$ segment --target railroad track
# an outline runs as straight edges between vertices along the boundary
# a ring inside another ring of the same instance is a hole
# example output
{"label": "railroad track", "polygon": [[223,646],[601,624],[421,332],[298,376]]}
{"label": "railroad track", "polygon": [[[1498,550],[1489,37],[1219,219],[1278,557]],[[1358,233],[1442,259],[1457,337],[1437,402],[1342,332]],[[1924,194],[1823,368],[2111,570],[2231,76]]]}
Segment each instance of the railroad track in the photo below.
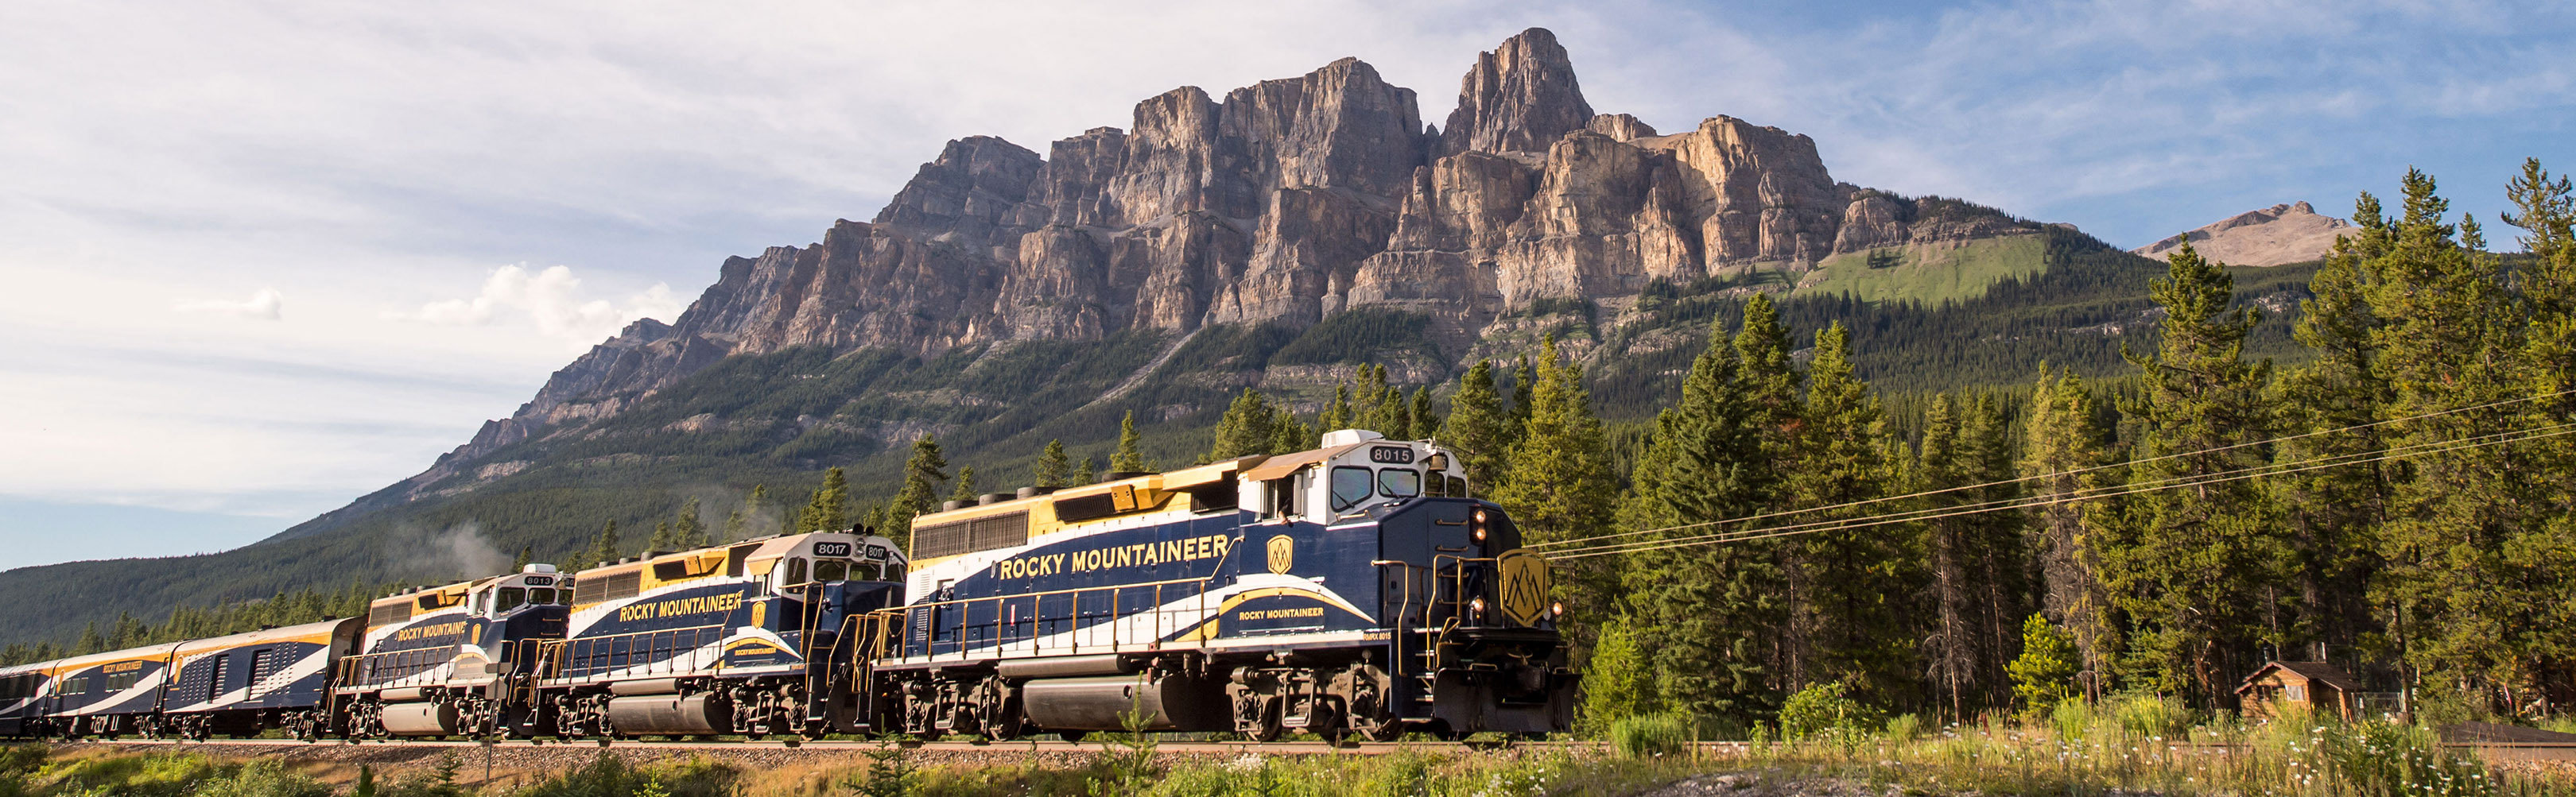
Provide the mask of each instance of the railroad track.
{"label": "railroad track", "polygon": [[[372,741],[265,739],[190,740],[154,739],[87,739],[59,744],[110,746],[322,748],[337,746],[376,748],[475,748],[573,750],[596,749],[645,750],[781,750],[862,752],[880,749],[888,742],[865,740],[690,740],[668,741],[624,740],[428,740]],[[1270,755],[1378,755],[1403,751],[1444,752],[1514,748],[1573,749],[1601,746],[1598,742],[1557,741],[1519,742],[1361,742],[1283,741],[1262,743],[1237,741],[1158,741],[1153,749],[1164,754],[1211,755],[1254,753]],[[910,750],[1003,754],[1089,753],[1117,747],[1114,741],[1095,739],[1078,742],[1055,740],[1021,740],[1005,742],[909,741],[893,743]]]}
{"label": "railroad track", "polygon": [[[340,740],[242,739],[179,740],[160,739],[84,739],[63,745],[322,749],[329,748],[480,748],[567,751],[606,749],[634,751],[752,751],[863,752],[881,749],[888,742],[844,739],[810,740],[688,740],[666,741],[626,740],[418,740],[353,742]],[[1158,741],[1153,748],[1162,755],[1380,755],[1400,752],[1447,753],[1514,749],[1557,750],[1601,749],[1606,743],[1595,741],[1432,742],[1361,742],[1283,741],[1262,743],[1241,741]],[[1072,742],[1050,739],[1001,742],[962,741],[894,742],[903,748],[930,752],[1049,755],[1094,753],[1117,747],[1114,741],[1100,739]],[[2520,761],[2576,761],[2576,742],[2451,742],[2442,746],[2472,752],[2491,762]],[[2168,749],[2180,755],[2227,755],[2233,746],[2225,743],[2173,742]],[[1738,741],[1696,742],[1701,753],[1724,756],[1750,753],[1751,743]]]}

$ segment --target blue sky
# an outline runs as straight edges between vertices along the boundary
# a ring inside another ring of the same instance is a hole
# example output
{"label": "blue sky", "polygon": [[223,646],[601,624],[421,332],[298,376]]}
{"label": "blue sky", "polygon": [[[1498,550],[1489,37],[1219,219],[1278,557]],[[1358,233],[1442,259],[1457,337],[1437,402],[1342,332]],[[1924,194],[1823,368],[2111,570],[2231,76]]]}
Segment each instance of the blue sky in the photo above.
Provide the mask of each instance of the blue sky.
{"label": "blue sky", "polygon": [[2134,246],[2248,209],[2303,199],[2340,216],[2362,189],[2388,193],[2409,164],[2435,172],[2459,208],[2493,220],[2504,180],[2527,154],[2576,168],[2576,13],[2565,3],[1682,3],[1654,2],[980,3],[972,13],[937,4],[118,3],[24,0],[0,6],[0,279],[14,288],[0,316],[1,565],[222,549],[253,540],[409,474],[527,398],[551,370],[635,316],[673,317],[731,255],[813,241],[834,218],[866,219],[947,138],[993,133],[1034,149],[1096,125],[1126,126],[1133,102],[1183,83],[1219,91],[1356,55],[1420,94],[1426,120],[1442,120],[1475,53],[1530,25],[1559,34],[1597,111],[1632,113],[1669,132],[1721,113],[1813,136],[1837,179],[1909,193],[1960,196]]}

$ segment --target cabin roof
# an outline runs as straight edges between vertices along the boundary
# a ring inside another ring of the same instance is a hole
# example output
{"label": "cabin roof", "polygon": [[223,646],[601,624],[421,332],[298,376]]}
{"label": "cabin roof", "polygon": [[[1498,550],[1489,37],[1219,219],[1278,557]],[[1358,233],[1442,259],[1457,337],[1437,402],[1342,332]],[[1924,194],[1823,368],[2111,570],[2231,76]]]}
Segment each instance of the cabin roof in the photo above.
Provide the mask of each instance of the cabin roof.
{"label": "cabin roof", "polygon": [[2276,670],[2287,671],[2308,681],[2322,683],[2345,692],[2356,692],[2361,690],[2360,685],[2341,669],[2325,662],[2300,662],[2275,660],[2267,663],[2246,678],[2236,690],[2236,694],[2243,694],[2253,689],[2257,681]]}

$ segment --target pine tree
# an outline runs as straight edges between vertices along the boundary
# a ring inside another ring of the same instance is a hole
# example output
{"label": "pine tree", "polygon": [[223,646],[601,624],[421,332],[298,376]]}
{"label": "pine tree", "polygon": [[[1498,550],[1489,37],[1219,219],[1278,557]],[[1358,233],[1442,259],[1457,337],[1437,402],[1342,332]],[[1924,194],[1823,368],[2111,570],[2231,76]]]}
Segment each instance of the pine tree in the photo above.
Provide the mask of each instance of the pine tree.
{"label": "pine tree", "polygon": [[[1965,702],[1975,688],[1979,640],[1970,595],[1973,590],[1967,558],[1967,528],[1975,518],[1966,516],[1941,517],[1936,515],[1925,522],[1925,546],[1932,587],[1930,601],[1933,611],[1931,630],[1924,643],[1930,681],[1935,695],[1947,705],[1949,717],[1967,717]],[[1948,394],[1936,395],[1926,414],[1913,487],[1921,492],[1953,489],[1971,484],[1960,455],[1959,431],[1954,402]],[[1964,504],[1956,493],[1931,495],[1925,503],[1934,507]]]}
{"label": "pine tree", "polygon": [[515,558],[511,569],[512,573],[524,572],[527,566],[534,561],[533,546],[524,546]]}
{"label": "pine tree", "polygon": [[[1768,683],[1766,641],[1775,638],[1779,623],[1777,541],[1762,540],[1675,548],[1625,557],[1621,583],[1664,706],[1694,714],[1750,721],[1777,704],[1778,696]],[[1752,421],[1739,352],[1722,325],[1712,325],[1707,344],[1684,379],[1677,403],[1657,416],[1653,438],[1635,466],[1630,498],[1621,505],[1617,529],[1638,542],[1698,537],[1744,527],[1720,522],[1745,519],[1763,505],[1778,480]]]}
{"label": "pine tree", "polygon": [[1603,738],[1612,723],[1619,720],[1654,713],[1658,707],[1654,686],[1653,672],[1647,651],[1631,621],[1615,619],[1603,624],[1596,644],[1583,670],[1585,678],[1584,698],[1578,734],[1590,738]]}
{"label": "pine tree", "polygon": [[1050,490],[1070,486],[1074,483],[1073,467],[1060,439],[1051,439],[1032,469],[1032,484],[1042,490]]}
{"label": "pine tree", "polygon": [[2296,555],[2297,609],[2288,641],[2310,640],[2304,657],[2324,659],[2320,646],[2355,646],[2377,626],[2365,589],[2379,571],[2376,537],[2385,519],[2392,483],[2388,464],[2366,460],[2331,468],[2297,469],[2298,464],[2325,458],[2364,458],[2385,450],[2384,428],[2374,424],[2391,398],[2387,381],[2378,376],[2371,330],[2379,324],[2369,305],[2370,268],[2389,246],[2390,229],[2374,197],[2364,192],[2356,203],[2357,234],[2342,236],[2309,285],[2312,298],[2304,300],[2292,334],[2318,357],[2286,373],[2277,383],[2280,429],[2290,436],[2276,447],[2275,462],[2290,471],[2262,482],[2285,520],[2289,543]]}
{"label": "pine tree", "polygon": [[1267,399],[1257,391],[1247,388],[1236,397],[1218,423],[1210,449],[1201,462],[1217,462],[1248,455],[1277,453],[1272,447],[1278,436],[1275,427],[1277,414]]}
{"label": "pine tree", "polygon": [[701,499],[693,497],[684,501],[673,520],[672,540],[674,548],[684,550],[707,546],[710,542],[705,527],[700,518]]}
{"label": "pine tree", "polygon": [[1434,436],[1442,424],[1442,419],[1435,413],[1430,392],[1430,386],[1425,385],[1416,388],[1412,394],[1409,408],[1410,438],[1428,438]]}
{"label": "pine tree", "polygon": [[794,531],[798,533],[839,530],[848,528],[851,501],[845,471],[838,466],[827,469],[822,484],[810,494],[808,503],[800,515]]}
{"label": "pine tree", "polygon": [[[2131,649],[2122,669],[2158,692],[2187,694],[2213,705],[2229,699],[2236,678],[2252,669],[2260,643],[2278,644],[2284,637],[2280,611],[2290,594],[2284,564],[2289,552],[2261,488],[2249,481],[2235,479],[2140,493],[2130,505],[2103,564],[2116,602],[2132,621]],[[2132,413],[2143,428],[2136,480],[2147,483],[2210,477],[2260,466],[2269,453],[2252,444],[2267,437],[2270,423],[2262,392],[2270,367],[2243,360],[2244,338],[2260,317],[2252,308],[2229,309],[2234,283],[2221,264],[2201,257],[2187,242],[2168,258],[2170,276],[2150,282],[2150,295],[2165,311],[2159,349],[2151,354],[2123,352],[2146,376],[2144,400]]]}
{"label": "pine tree", "polygon": [[[2536,513],[2544,488],[2565,479],[2535,479],[2523,458],[2534,452],[2514,446],[2418,451],[2400,458],[2381,548],[2386,565],[2376,599],[2399,614],[2393,633],[2402,641],[2409,664],[2449,680],[2480,685],[2496,698],[2533,688],[2529,663],[2548,638],[2529,632],[2537,603],[2547,603],[2555,579],[2516,563],[2518,551],[2551,548],[2548,517]],[[2390,449],[2430,446],[2535,426],[2542,422],[2529,404],[2490,406],[2509,398],[2529,397],[2522,321],[2528,311],[2507,288],[2508,273],[2499,259],[2485,252],[2474,220],[2445,223],[2449,203],[2437,195],[2433,177],[2411,169],[2403,183],[2405,205],[2392,226],[2388,250],[2367,267],[2375,278],[2367,293],[2377,324],[2370,332],[2378,353],[2376,374],[2393,388],[2384,414],[2392,421],[2387,432]]]}
{"label": "pine tree", "polygon": [[[1904,625],[1908,611],[1899,604],[1921,579],[1916,552],[1902,537],[1877,528],[1823,530],[1791,538],[1790,669],[1787,673],[1796,684],[1848,681],[1881,698],[1889,697],[1911,672]],[[1852,375],[1847,330],[1838,321],[1816,336],[1797,445],[1798,462],[1786,481],[1789,492],[1803,508],[1835,507],[1888,495],[1893,463],[1888,462],[1883,410],[1876,396]],[[1798,515],[1799,523],[1867,515],[1868,507],[1817,511]]]}
{"label": "pine tree", "polygon": [[[1985,706],[2008,706],[2012,696],[2006,670],[2023,634],[2015,618],[2025,617],[2032,609],[2028,529],[2019,513],[1989,512],[1973,516],[1968,531],[1965,563],[1976,586],[1976,622],[1982,624],[1977,666]],[[1963,502],[1983,506],[1994,506],[2026,499],[2016,471],[2010,425],[2000,401],[1981,395],[1962,406],[1958,459],[1965,480],[1979,486],[1957,492]]]}
{"label": "pine tree", "polygon": [[2074,681],[2083,667],[2072,641],[2041,614],[2034,613],[2026,618],[2022,627],[2021,653],[2008,667],[2014,694],[2030,714],[2044,716],[2058,703],[2071,698],[2074,693]]}
{"label": "pine tree", "polygon": [[675,546],[672,533],[671,522],[665,521],[657,521],[654,533],[647,539],[646,552],[655,552],[672,550]]}
{"label": "pine tree", "polygon": [[1117,446],[1108,463],[1109,470],[1138,473],[1149,472],[1151,468],[1140,451],[1141,437],[1135,426],[1134,413],[1131,409],[1123,417]]}
{"label": "pine tree", "polygon": [[1538,379],[1537,370],[1526,355],[1519,359],[1513,374],[1513,399],[1509,411],[1512,429],[1522,429],[1526,427],[1532,408],[1534,386]]}
{"label": "pine tree", "polygon": [[1270,444],[1270,453],[1281,454],[1308,450],[1318,446],[1318,432],[1296,418],[1288,406],[1283,402],[1275,405],[1275,415],[1271,424],[1273,438]]}
{"label": "pine tree", "polygon": [[916,440],[904,467],[905,481],[888,513],[887,526],[902,535],[888,534],[889,538],[902,542],[908,541],[913,517],[936,510],[940,484],[949,478],[946,472],[948,463],[933,435],[925,434]]}
{"label": "pine tree", "polygon": [[[1492,500],[1507,510],[1528,544],[1587,538],[1606,532],[1617,497],[1617,483],[1609,468],[1606,438],[1599,420],[1593,415],[1578,365],[1560,361],[1553,338],[1546,340],[1533,394],[1531,417],[1519,442],[1508,450],[1510,479],[1492,491]],[[1609,605],[1609,594],[1615,587],[1615,572],[1599,557],[1559,565],[1558,580],[1575,606],[1600,607]]]}
{"label": "pine tree", "polygon": [[949,497],[950,500],[969,505],[976,503],[980,498],[973,468],[969,466],[962,466],[955,477],[956,485]]}
{"label": "pine tree", "polygon": [[[2527,159],[2522,173],[2509,184],[2507,193],[2516,210],[2504,220],[2524,232],[2518,239],[2530,257],[2520,280],[2530,319],[2524,343],[2525,390],[2533,400],[2528,415],[2533,426],[2576,420],[2576,195],[2567,176],[2553,177],[2536,159]],[[2515,652],[2531,682],[2576,683],[2576,579],[2567,578],[2566,562],[2576,562],[2576,513],[2544,511],[2505,547],[2504,558],[2517,592],[2527,597],[2532,613],[2516,631]],[[2559,474],[2576,473],[2576,439],[2561,437],[2526,445],[2539,471]],[[2542,507],[2576,507],[2576,485],[2561,477],[2535,486],[2533,499]]]}
{"label": "pine tree", "polygon": [[1075,485],[1087,485],[1097,483],[1099,479],[1099,468],[1091,457],[1086,455],[1080,462],[1075,473]]}
{"label": "pine tree", "polygon": [[1490,361],[1481,360],[1460,377],[1459,388],[1452,397],[1450,411],[1438,436],[1443,444],[1457,453],[1472,492],[1489,493],[1501,481],[1509,447],[1517,436],[1512,429],[1510,417],[1501,405],[1496,389],[1493,365]]}
{"label": "pine tree", "polygon": [[2099,500],[2084,497],[2102,487],[2106,456],[2101,445],[2109,433],[2099,422],[2089,387],[2071,370],[2054,375],[2043,364],[2026,413],[2026,434],[2019,471],[2035,501],[2031,514],[2034,553],[2039,561],[2040,595],[2045,612],[2070,631],[2086,670],[2106,674],[2120,644],[2101,565],[2107,515]]}
{"label": "pine tree", "polygon": [[1354,427],[1356,423],[1350,402],[1350,391],[1348,383],[1336,383],[1333,399],[1326,407],[1318,421],[1323,432],[1329,432]]}
{"label": "pine tree", "polygon": [[2010,454],[1999,412],[1982,398],[1961,403],[1944,394],[1935,396],[1925,415],[1919,455],[1910,471],[1912,488],[1929,494],[1912,503],[1933,513],[1922,525],[1934,617],[1924,646],[1932,688],[1955,719],[1972,717],[1974,707],[2003,705],[2012,699],[2003,669],[2020,633],[2012,618],[2023,617],[2020,530],[2014,515],[1992,512],[1968,514],[1961,508],[1987,506],[2016,499]]}
{"label": "pine tree", "polygon": [[590,566],[595,566],[608,563],[623,557],[623,549],[618,534],[616,521],[612,519],[606,522],[602,530],[596,535],[586,558]]}
{"label": "pine tree", "polygon": [[108,650],[108,641],[100,633],[96,623],[92,622],[86,625],[74,648],[73,655],[85,655]]}

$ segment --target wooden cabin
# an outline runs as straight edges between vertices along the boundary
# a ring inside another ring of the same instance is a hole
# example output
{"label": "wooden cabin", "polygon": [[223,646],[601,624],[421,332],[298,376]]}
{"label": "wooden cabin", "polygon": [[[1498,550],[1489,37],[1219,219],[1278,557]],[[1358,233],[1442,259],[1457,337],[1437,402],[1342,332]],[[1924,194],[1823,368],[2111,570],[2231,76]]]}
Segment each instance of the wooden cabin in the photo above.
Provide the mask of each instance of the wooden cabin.
{"label": "wooden cabin", "polygon": [[2288,713],[2313,712],[2333,715],[2349,722],[2358,714],[2361,685],[2338,667],[2322,662],[2270,661],[2246,678],[2236,690],[2242,715],[2250,719],[2276,717]]}

